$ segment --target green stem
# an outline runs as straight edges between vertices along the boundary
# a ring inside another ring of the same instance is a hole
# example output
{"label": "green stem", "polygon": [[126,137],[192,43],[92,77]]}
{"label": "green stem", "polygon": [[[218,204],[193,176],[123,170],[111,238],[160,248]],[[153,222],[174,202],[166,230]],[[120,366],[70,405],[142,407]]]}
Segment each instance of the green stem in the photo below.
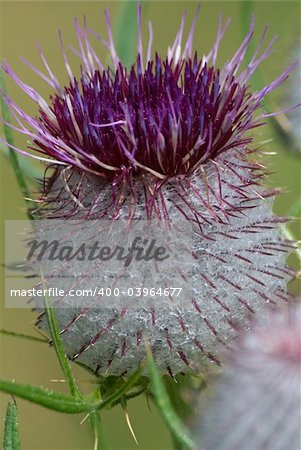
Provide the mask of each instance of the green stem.
{"label": "green stem", "polygon": [[167,392],[171,401],[173,408],[184,423],[188,421],[191,416],[193,412],[191,405],[186,401],[184,400],[185,394],[189,395],[192,391],[194,389],[192,385],[192,378],[188,375],[179,375],[172,379],[171,377],[167,376],[163,378],[164,384]]}
{"label": "green stem", "polygon": [[151,378],[153,399],[164,421],[170,432],[173,439],[176,444],[178,449],[185,450],[194,449],[194,443],[190,435],[190,434],[174,409],[170,399],[167,393],[163,382],[157,368],[150,349],[148,345],[146,345],[148,367],[150,379]]}
{"label": "green stem", "polygon": [[117,53],[119,57],[125,66],[129,68],[134,62],[135,58],[137,54],[137,14],[136,16],[137,5],[136,1],[124,0],[123,3],[117,26],[117,32],[116,47]]}
{"label": "green stem", "polygon": [[[57,321],[54,313],[54,309],[46,295],[44,299],[45,305],[45,310],[48,326],[51,334],[52,342],[58,358],[60,364],[66,379],[69,385],[70,391],[73,397],[81,399],[81,395],[75,381],[69,362],[64,350],[62,340],[60,335]],[[44,286],[45,288],[45,282],[42,276]]]}
{"label": "green stem", "polygon": [[[29,190],[24,176],[20,166],[17,154],[13,149],[8,146],[8,156],[15,174],[17,181],[18,185],[23,196],[29,207],[27,211],[28,219],[33,220],[34,218],[33,213],[29,210],[34,210],[36,207],[34,203],[31,199],[31,195]],[[4,135],[6,140],[8,144],[13,146],[14,144],[12,129],[6,123],[3,125]],[[11,119],[8,107],[1,95],[1,109],[3,118],[7,123],[11,123]],[[0,87],[2,91],[6,94],[6,89],[3,74],[0,70]]]}
{"label": "green stem", "polygon": [[94,440],[94,445],[93,450],[105,450],[109,447],[107,447],[102,427],[100,414],[99,411],[92,411],[89,415],[90,424],[91,424],[93,432]]}
{"label": "green stem", "polygon": [[4,329],[0,329],[0,334],[9,336],[14,337],[30,340],[44,343],[48,343],[47,339],[40,338],[36,336],[26,335],[28,334],[19,333],[11,331]]}

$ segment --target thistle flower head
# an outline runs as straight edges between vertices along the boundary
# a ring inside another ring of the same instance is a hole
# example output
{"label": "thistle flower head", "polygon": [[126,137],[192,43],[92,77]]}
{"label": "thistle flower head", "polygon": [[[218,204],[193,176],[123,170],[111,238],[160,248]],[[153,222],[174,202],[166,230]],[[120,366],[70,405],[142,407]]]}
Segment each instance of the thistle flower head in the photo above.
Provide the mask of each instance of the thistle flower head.
{"label": "thistle flower head", "polygon": [[263,321],[259,321],[253,329],[240,338],[236,349],[229,356],[229,366],[219,382],[211,404],[206,410],[199,432],[201,441],[198,447],[203,450],[231,450],[241,448],[247,448],[251,450],[298,449],[300,445],[300,404],[301,400],[300,389],[301,353],[301,309],[299,304],[272,314]]}
{"label": "thistle flower head", "polygon": [[[193,39],[199,8],[196,13],[186,42],[182,45],[185,15],[174,41],[165,56],[156,55],[152,59],[152,30],[150,25],[150,36],[146,59],[143,55],[141,32],[141,9],[139,5],[138,12],[139,38],[137,62],[128,70],[116,55],[108,11],[106,11],[106,20],[109,39],[108,43],[92,32],[110,51],[113,67],[103,67],[90,43],[86,22],[83,29],[75,22],[80,51],[78,55],[82,61],[81,78],[77,80],[70,68],[61,38],[61,43],[66,69],[70,79],[69,85],[62,87],[51,70],[40,48],[39,52],[49,75],[43,74],[29,63],[26,63],[47,82],[54,91],[48,103],[32,88],[19,79],[8,64],[4,64],[4,70],[39,106],[39,117],[32,117],[20,110],[13,100],[6,98],[20,126],[19,131],[29,137],[32,142],[31,148],[51,158],[54,164],[94,175],[111,183],[115,190],[120,186],[126,184],[130,186],[133,179],[138,179],[143,185],[146,178],[154,193],[158,187],[170,179],[188,177],[197,172],[209,162],[217,160],[220,155],[225,156],[227,151],[241,147],[252,140],[245,134],[250,130],[261,125],[264,114],[254,117],[265,95],[282,83],[289,73],[290,68],[278,78],[258,92],[252,92],[248,84],[249,79],[263,60],[269,56],[274,39],[264,48],[265,29],[261,40],[245,70],[240,70],[246,52],[253,37],[254,23],[252,19],[249,33],[231,59],[220,70],[216,64],[219,46],[229,21],[224,26],[220,17],[216,40],[210,52],[201,58],[192,52]],[[21,127],[20,121],[24,121],[26,125]]]}
{"label": "thistle flower head", "polygon": [[[217,68],[217,57],[220,43],[228,25],[219,21],[216,40],[210,52],[202,58],[192,52],[193,36],[198,14],[197,10],[186,42],[182,45],[185,16],[166,56],[152,55],[152,27],[145,59],[141,36],[141,10],[138,6],[138,52],[135,64],[128,70],[116,55],[108,11],[106,15],[108,43],[92,32],[110,51],[112,67],[103,67],[90,42],[90,30],[75,23],[82,65],[80,80],[73,76],[60,35],[64,61],[70,82],[64,89],[51,71],[44,54],[39,50],[48,75],[26,63],[51,86],[53,93],[48,102],[16,75],[6,62],[3,69],[38,105],[39,117],[28,116],[10,97],[4,96],[17,123],[13,128],[31,140],[30,148],[45,156],[30,155],[55,168],[52,176],[47,179],[41,197],[44,203],[40,211],[43,218],[125,220],[158,218],[163,222],[175,223],[181,216],[192,226],[194,263],[191,284],[193,295],[190,303],[173,310],[149,307],[129,309],[117,312],[112,305],[112,310],[64,308],[57,310],[57,317],[66,350],[71,359],[81,361],[98,373],[124,374],[134,370],[146,355],[141,337],[146,331],[159,368],[171,374],[198,368],[199,361],[207,360],[220,365],[219,346],[227,346],[229,339],[235,335],[238,324],[249,326],[246,316],[264,312],[265,306],[288,300],[285,285],[291,271],[285,267],[285,255],[293,246],[279,235],[276,226],[286,219],[275,217],[271,212],[271,198],[276,194],[259,186],[265,174],[263,166],[249,159],[251,139],[247,132],[261,125],[266,115],[258,112],[265,95],[278,86],[287,78],[290,68],[260,91],[253,92],[248,84],[250,78],[263,60],[269,56],[274,39],[264,47],[266,28],[246,69],[240,69],[253,36],[254,24],[252,20],[249,32],[235,53],[222,68]],[[46,327],[43,311],[38,321],[40,327]],[[91,287],[82,279],[82,288]],[[14,148],[19,152],[29,154],[21,149]]]}

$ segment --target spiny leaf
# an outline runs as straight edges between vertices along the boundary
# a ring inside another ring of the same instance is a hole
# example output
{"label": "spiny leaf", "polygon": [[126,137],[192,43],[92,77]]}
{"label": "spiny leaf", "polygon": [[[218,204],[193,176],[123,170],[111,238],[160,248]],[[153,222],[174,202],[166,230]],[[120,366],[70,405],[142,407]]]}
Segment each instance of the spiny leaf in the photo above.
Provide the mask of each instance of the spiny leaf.
{"label": "spiny leaf", "polygon": [[149,374],[151,380],[154,399],[163,419],[176,442],[184,449],[191,449],[195,447],[193,441],[185,427],[173,409],[172,405],[158,371],[149,345],[146,346],[147,354],[147,359]]}
{"label": "spiny leaf", "polygon": [[80,398],[79,390],[76,384],[71,370],[70,365],[64,350],[56,319],[53,308],[49,301],[46,295],[44,299],[45,305],[45,310],[49,329],[51,334],[52,342],[54,347],[62,369],[69,385],[70,391],[72,395],[77,398]]}
{"label": "spiny leaf", "polygon": [[64,394],[43,388],[30,385],[22,384],[1,380],[0,381],[0,391],[13,395],[56,411],[73,414],[84,412],[89,412],[98,406],[97,404],[89,403],[77,398],[72,397]]}
{"label": "spiny leaf", "polygon": [[5,422],[4,429],[4,433],[3,450],[20,450],[20,445],[18,425],[17,414],[17,407],[15,403],[9,402],[7,406]]}

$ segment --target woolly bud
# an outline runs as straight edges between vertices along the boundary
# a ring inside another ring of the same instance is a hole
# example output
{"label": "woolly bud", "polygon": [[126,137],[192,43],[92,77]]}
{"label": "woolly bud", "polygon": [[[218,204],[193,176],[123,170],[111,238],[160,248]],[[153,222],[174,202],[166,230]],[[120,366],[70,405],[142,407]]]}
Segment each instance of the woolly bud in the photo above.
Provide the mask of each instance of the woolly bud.
{"label": "woolly bud", "polygon": [[240,338],[236,350],[231,353],[229,365],[219,381],[210,404],[206,404],[206,408],[202,405],[203,415],[201,426],[198,433],[199,437],[198,450],[238,450],[242,449],[255,450],[300,450],[301,435],[300,422],[301,391],[300,386],[301,364],[301,306],[297,306],[284,308],[261,321],[250,331]]}
{"label": "woolly bud", "polygon": [[[42,194],[41,218],[49,220],[49,226],[62,242],[66,239],[64,231],[57,231],[53,218],[67,222],[105,219],[113,223],[118,220],[130,227],[137,220],[151,221],[155,218],[163,227],[184,220],[191,235],[193,260],[189,278],[181,276],[184,287],[193,294],[174,308],[166,308],[149,298],[140,309],[129,302],[126,308],[116,311],[116,305],[106,302],[106,308],[87,306],[81,309],[70,306],[68,298],[61,298],[56,314],[66,352],[72,360],[78,360],[97,373],[120,375],[134,371],[145,358],[143,335],[147,335],[159,368],[171,374],[199,369],[204,360],[220,365],[220,347],[227,346],[239,326],[248,327],[248,316],[263,314],[266,306],[287,300],[286,284],[291,272],[285,267],[285,258],[292,245],[280,236],[277,227],[284,219],[275,217],[271,211],[274,193],[259,186],[266,173],[261,164],[249,160],[251,138],[245,133],[262,124],[263,114],[257,114],[265,95],[278,86],[287,78],[290,68],[259,92],[250,91],[248,81],[262,60],[269,56],[272,42],[262,49],[265,31],[250,63],[244,71],[240,67],[254,33],[253,20],[246,38],[230,60],[220,70],[216,66],[218,47],[228,24],[219,23],[216,41],[211,51],[202,59],[192,53],[193,32],[196,24],[197,12],[186,43],[181,47],[184,20],[173,44],[164,58],[157,55],[151,60],[151,38],[146,63],[143,62],[140,29],[137,61],[128,71],[117,58],[107,13],[108,44],[114,68],[103,68],[88,39],[86,28],[82,30],[76,21],[76,29],[81,48],[82,72],[80,80],[70,76],[70,67],[62,44],[63,53],[70,83],[63,89],[47,66],[49,77],[43,77],[57,93],[51,97],[49,106],[34,89],[22,82],[6,63],[4,70],[40,107],[38,118],[25,114],[10,97],[5,99],[21,127],[13,127],[33,140],[32,148],[45,155],[56,168],[52,176],[46,180]],[[74,277],[83,287],[92,288],[80,275],[74,267]],[[45,313],[41,312],[37,325],[46,330]],[[94,270],[106,282],[112,281],[98,270]],[[135,279],[139,278],[139,268],[130,274]],[[160,274],[168,280],[167,271]]]}

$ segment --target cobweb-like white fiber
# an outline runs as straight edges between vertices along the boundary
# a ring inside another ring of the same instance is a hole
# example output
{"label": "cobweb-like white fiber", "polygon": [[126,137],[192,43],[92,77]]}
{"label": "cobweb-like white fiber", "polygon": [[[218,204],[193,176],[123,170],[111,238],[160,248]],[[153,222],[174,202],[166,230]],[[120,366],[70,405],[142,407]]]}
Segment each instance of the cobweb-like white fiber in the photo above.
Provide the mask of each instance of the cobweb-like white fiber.
{"label": "cobweb-like white fiber", "polygon": [[[70,358],[81,362],[97,373],[119,375],[132,372],[145,359],[145,346],[143,336],[149,341],[159,369],[174,374],[181,372],[196,371],[205,363],[220,364],[221,349],[228,345],[236,334],[238,327],[249,328],[249,316],[264,315],[267,307],[287,300],[286,285],[290,272],[285,266],[285,260],[291,245],[279,233],[279,220],[271,211],[272,201],[261,197],[262,189],[253,185],[251,171],[245,168],[245,163],[233,153],[206,164],[206,178],[199,172],[192,175],[185,194],[179,195],[178,182],[171,180],[161,187],[160,192],[164,199],[170,222],[174,222],[181,216],[192,224],[193,234],[192,239],[193,251],[197,257],[194,261],[192,275],[187,281],[191,286],[193,300],[175,308],[164,307],[159,301],[157,307],[147,307],[147,301],[141,309],[129,306],[123,313],[115,307],[93,308],[88,302],[86,308],[56,308],[55,312],[66,352]],[[48,194],[51,207],[44,213],[51,225],[51,218],[58,217],[68,220],[82,218],[90,211],[89,219],[97,219],[103,210],[109,210],[112,194],[112,186],[92,175],[81,175],[72,171],[68,181],[58,176]],[[134,184],[136,195],[135,218],[146,219],[144,190],[145,186],[138,178]],[[128,218],[130,208],[130,198],[125,192],[125,199],[119,211],[119,219]],[[38,320],[39,327],[46,329],[46,320],[42,311]],[[91,287],[83,279],[80,288]],[[65,287],[63,279],[58,287]],[[69,299],[61,300],[67,305]],[[216,163],[220,169],[217,174]]]}

